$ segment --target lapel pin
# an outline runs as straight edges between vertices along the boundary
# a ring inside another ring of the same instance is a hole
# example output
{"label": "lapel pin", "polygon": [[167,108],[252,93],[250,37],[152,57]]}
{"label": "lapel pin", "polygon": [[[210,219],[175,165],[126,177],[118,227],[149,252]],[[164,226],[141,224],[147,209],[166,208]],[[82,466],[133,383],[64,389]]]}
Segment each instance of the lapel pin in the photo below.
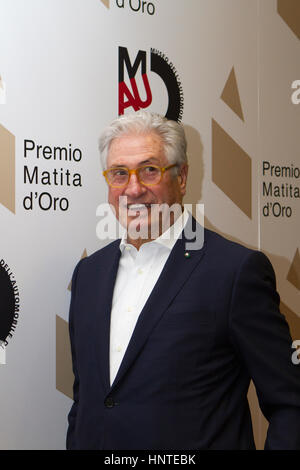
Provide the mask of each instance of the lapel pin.
{"label": "lapel pin", "polygon": [[191,256],[189,252],[186,252],[184,255],[186,259],[190,258],[190,256]]}

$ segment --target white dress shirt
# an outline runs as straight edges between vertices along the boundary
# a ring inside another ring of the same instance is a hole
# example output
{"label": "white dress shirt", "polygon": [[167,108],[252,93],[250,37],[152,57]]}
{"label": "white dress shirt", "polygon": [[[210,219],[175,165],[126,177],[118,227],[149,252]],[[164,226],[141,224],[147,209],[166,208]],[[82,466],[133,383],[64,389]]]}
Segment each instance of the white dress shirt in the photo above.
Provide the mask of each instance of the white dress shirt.
{"label": "white dress shirt", "polygon": [[142,244],[138,251],[133,245],[126,243],[126,234],[122,239],[120,243],[121,254],[117,276],[113,294],[110,327],[110,383],[112,384],[115,378],[126,350],[139,316],[161,273],[171,251],[187,222],[189,214],[185,209],[172,226],[159,237],[153,241]]}

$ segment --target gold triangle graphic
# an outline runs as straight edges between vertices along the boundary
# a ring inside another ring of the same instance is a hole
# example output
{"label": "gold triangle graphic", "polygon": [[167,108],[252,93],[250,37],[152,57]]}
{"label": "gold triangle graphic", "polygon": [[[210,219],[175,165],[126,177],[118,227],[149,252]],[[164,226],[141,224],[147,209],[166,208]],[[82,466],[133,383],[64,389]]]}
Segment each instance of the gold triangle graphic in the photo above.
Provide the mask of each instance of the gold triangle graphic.
{"label": "gold triangle graphic", "polygon": [[[87,257],[87,251],[85,248],[80,259],[82,259],[86,257]],[[71,280],[68,286],[68,290],[71,291],[72,283],[72,282]]]}
{"label": "gold triangle graphic", "polygon": [[300,4],[299,0],[278,0],[277,5],[278,5],[277,9],[278,13],[293,32],[300,40]]}
{"label": "gold triangle graphic", "polygon": [[101,0],[101,1],[106,7],[107,8],[111,7],[110,6],[110,0]]}
{"label": "gold triangle graphic", "polygon": [[240,119],[244,121],[244,117],[241,104],[240,98],[234,67],[233,67],[228,78],[222,93],[221,98],[240,118]]}
{"label": "gold triangle graphic", "polygon": [[8,131],[7,129],[0,125],[0,153],[1,157],[0,162],[0,203],[3,205],[13,213],[15,213],[15,136]]}
{"label": "gold triangle graphic", "polygon": [[56,389],[65,395],[72,399],[73,397],[73,389],[74,377],[72,367],[72,362],[71,349],[69,335],[69,327],[68,322],[61,318],[60,316],[56,315]]}
{"label": "gold triangle graphic", "polygon": [[212,120],[212,180],[231,200],[241,210],[251,219],[252,217],[252,162],[251,158],[224,130],[213,118]]}
{"label": "gold triangle graphic", "polygon": [[300,317],[293,311],[284,303],[281,300],[280,305],[280,310],[281,312],[285,317],[289,326],[291,336],[293,340],[296,340],[300,338]]}
{"label": "gold triangle graphic", "polygon": [[299,290],[300,290],[300,257],[299,250],[297,249],[292,263],[289,270],[287,277],[287,280],[291,283]]}

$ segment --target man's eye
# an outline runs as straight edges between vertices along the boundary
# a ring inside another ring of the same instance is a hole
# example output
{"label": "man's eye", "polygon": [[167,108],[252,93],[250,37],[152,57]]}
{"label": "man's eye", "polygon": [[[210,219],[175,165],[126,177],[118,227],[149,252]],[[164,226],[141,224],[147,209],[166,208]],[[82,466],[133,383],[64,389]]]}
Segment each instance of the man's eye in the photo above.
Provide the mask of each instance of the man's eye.
{"label": "man's eye", "polygon": [[158,170],[158,168],[156,167],[151,166],[147,166],[146,168],[145,166],[145,171],[149,173],[157,172]]}
{"label": "man's eye", "polygon": [[126,176],[128,174],[127,170],[123,169],[117,169],[119,170],[114,170],[113,173],[114,176]]}

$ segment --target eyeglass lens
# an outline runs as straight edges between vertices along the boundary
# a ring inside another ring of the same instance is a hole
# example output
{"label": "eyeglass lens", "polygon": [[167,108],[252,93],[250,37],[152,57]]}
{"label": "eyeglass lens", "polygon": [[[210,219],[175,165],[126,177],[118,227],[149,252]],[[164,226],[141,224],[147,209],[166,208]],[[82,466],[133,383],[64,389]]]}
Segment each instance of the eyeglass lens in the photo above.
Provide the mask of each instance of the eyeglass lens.
{"label": "eyeglass lens", "polygon": [[[137,168],[137,173],[139,181],[146,184],[154,184],[160,180],[161,176],[161,172],[160,168],[153,166],[146,166],[144,167]],[[107,174],[109,182],[114,185],[119,186],[126,185],[129,180],[129,171],[125,168],[114,168],[109,170]]]}

